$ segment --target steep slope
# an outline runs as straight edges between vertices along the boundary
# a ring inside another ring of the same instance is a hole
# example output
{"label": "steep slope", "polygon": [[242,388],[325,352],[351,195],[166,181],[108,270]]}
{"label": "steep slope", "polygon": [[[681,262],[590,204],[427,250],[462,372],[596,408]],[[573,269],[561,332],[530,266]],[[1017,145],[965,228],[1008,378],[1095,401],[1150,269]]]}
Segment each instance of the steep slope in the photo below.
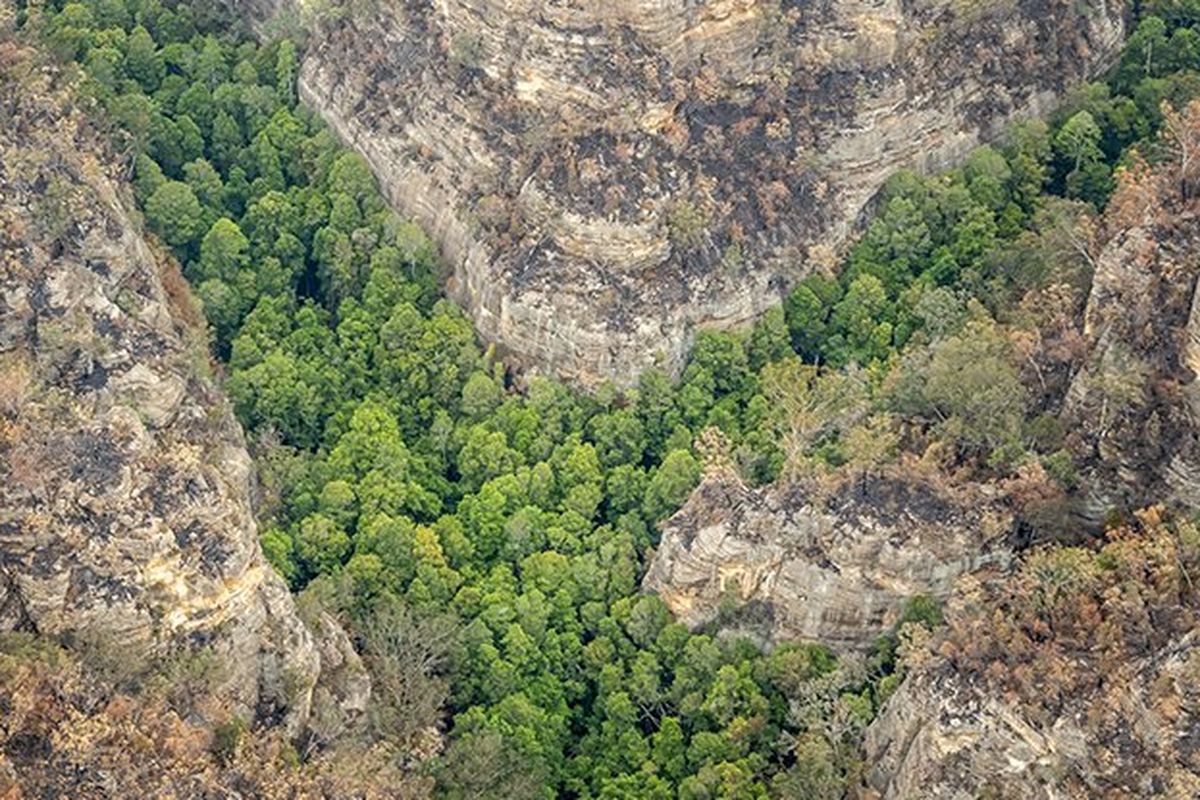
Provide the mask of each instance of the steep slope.
{"label": "steep slope", "polygon": [[[1107,1],[1022,0],[997,4],[841,2],[805,5],[779,0],[637,1],[605,3],[451,0],[344,5],[315,35],[300,78],[303,97],[372,164],[393,204],[432,234],[453,270],[448,290],[471,314],[480,333],[523,365],[591,384],[608,378],[625,385],[650,364],[679,368],[696,327],[743,325],[777,302],[784,287],[811,271],[830,267],[835,251],[884,179],[899,167],[943,168],[1017,117],[1045,112],[1063,89],[1110,63],[1122,39],[1124,5]],[[243,1],[245,13],[261,21],[282,4]]]}
{"label": "steep slope", "polygon": [[137,796],[176,800],[227,800],[238,796],[270,800],[318,799],[405,800],[429,796],[427,783],[404,773],[387,749],[341,748],[309,757],[302,765],[279,728],[247,728],[234,718],[215,729],[195,712],[219,712],[219,698],[207,693],[206,672],[221,669],[216,661],[188,662],[185,658],[164,663],[171,673],[134,687],[113,680],[121,670],[98,668],[94,653],[80,654],[60,649],[46,640],[21,634],[0,635],[0,708],[4,709],[0,732],[0,795],[8,800],[67,798],[74,800],[105,800]]}
{"label": "steep slope", "polygon": [[1152,509],[1133,526],[1116,532],[1101,553],[1070,549],[1039,551],[1003,583],[960,594],[949,610],[949,628],[913,661],[914,670],[867,732],[864,756],[869,767],[860,798],[1062,798],[1195,797],[1200,790],[1200,752],[1196,738],[1200,707],[1196,678],[1200,663],[1196,595],[1188,574],[1196,568],[1197,531],[1182,519],[1165,522]]}
{"label": "steep slope", "polygon": [[1163,146],[1175,156],[1154,169],[1139,165],[1127,172],[1105,215],[1094,262],[1093,284],[1082,324],[1088,351],[1068,391],[1064,422],[1075,434],[1074,447],[1080,462],[1085,465],[1086,513],[1097,522],[1114,509],[1126,509],[1162,500],[1200,509],[1200,383],[1200,296],[1196,255],[1200,245],[1200,208],[1196,196],[1196,175],[1187,155],[1200,138],[1200,106],[1193,104],[1179,113],[1170,114]]}
{"label": "steep slope", "polygon": [[911,674],[866,733],[864,757],[869,766],[861,798],[939,798],[1002,797],[1059,798],[1196,797],[1200,792],[1200,757],[1195,734],[1200,714],[1196,677],[1200,662],[1200,623],[1194,579],[1200,536],[1186,514],[1200,506],[1196,411],[1200,315],[1197,311],[1198,171],[1190,156],[1200,139],[1200,103],[1178,113],[1168,110],[1155,167],[1137,161],[1123,174],[1091,247],[1094,275],[1082,327],[1085,350],[1069,389],[1064,417],[1081,471],[1081,507],[1092,522],[1117,519],[1153,498],[1162,498],[1174,515],[1153,507],[1107,535],[1109,541],[1100,551],[1070,548],[1038,550],[1024,556],[1021,568],[994,585],[963,584],[950,600],[949,625],[917,659]]}
{"label": "steep slope", "polygon": [[945,599],[959,576],[990,567],[1004,568],[1012,555],[1013,516],[998,499],[984,491],[955,493],[919,480],[894,476],[853,482],[822,502],[798,486],[780,485],[751,491],[729,473],[708,477],[679,512],[664,524],[662,539],[642,587],[661,596],[678,619],[693,627],[718,621],[724,611],[733,618],[724,622],[777,642],[799,638],[842,648],[868,648],[877,636],[895,625],[907,600],[919,594]]}
{"label": "steep slope", "polygon": [[323,679],[332,714],[351,720],[363,711],[370,682],[360,664],[322,674],[322,651],[357,658],[337,625],[321,624],[323,643],[302,622],[285,585],[262,558],[250,503],[251,464],[240,430],[210,373],[205,332],[177,267],[145,240],[123,197],[118,165],[103,158],[104,142],[85,120],[58,74],[0,33],[0,276],[0,524],[0,631],[23,631],[110,653],[132,673],[184,652],[210,655],[223,666],[221,680],[211,688],[220,708],[209,720],[232,714],[281,726],[290,737],[300,735],[309,718],[315,689]]}

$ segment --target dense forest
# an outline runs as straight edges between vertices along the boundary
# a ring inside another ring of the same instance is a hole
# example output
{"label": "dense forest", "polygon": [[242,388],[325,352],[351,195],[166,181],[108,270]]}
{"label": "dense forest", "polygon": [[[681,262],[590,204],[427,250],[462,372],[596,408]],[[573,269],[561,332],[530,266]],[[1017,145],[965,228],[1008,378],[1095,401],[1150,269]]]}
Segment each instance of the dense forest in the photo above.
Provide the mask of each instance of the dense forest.
{"label": "dense forest", "polygon": [[[1053,538],[1067,522],[1059,503],[1076,479],[1070,436],[1055,418],[1068,362],[1079,346],[1073,326],[1090,277],[1085,242],[1121,168],[1139,158],[1154,160],[1165,108],[1200,95],[1200,7],[1174,2],[1144,4],[1136,30],[1108,80],[1081,88],[1051,121],[1018,124],[996,146],[979,148],[958,169],[936,176],[896,175],[879,198],[878,212],[835,275],[813,274],[749,332],[701,332],[681,377],[647,371],[634,391],[583,394],[546,378],[514,376],[476,339],[469,320],[439,293],[442,266],[422,232],[389,211],[366,164],[297,101],[300,41],[255,42],[207,4],[146,0],[86,0],[25,6],[23,20],[64,64],[78,63],[82,89],[101,109],[113,148],[126,157],[146,226],[176,255],[208,318],[213,356],[257,457],[263,550],[294,590],[336,612],[355,633],[377,681],[374,731],[406,752],[419,753],[440,724],[448,737],[443,751],[423,762],[446,797],[743,798],[837,798],[856,774],[856,738],[900,679],[905,625],[939,625],[935,604],[915,597],[899,628],[867,655],[838,657],[818,644],[790,644],[764,654],[753,643],[685,629],[638,587],[661,522],[681,505],[710,463],[730,461],[752,485],[787,479],[830,484],[908,453],[934,460],[950,475],[1023,479],[1034,536]],[[1121,395],[1116,374],[1104,390]]]}

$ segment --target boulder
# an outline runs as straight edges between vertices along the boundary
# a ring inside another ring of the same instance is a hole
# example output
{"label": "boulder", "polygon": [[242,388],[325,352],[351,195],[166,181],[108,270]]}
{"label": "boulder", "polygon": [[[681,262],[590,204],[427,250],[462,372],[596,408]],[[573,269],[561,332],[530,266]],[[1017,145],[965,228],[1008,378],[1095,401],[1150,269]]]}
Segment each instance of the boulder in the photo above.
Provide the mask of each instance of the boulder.
{"label": "boulder", "polygon": [[797,639],[826,643],[840,649],[864,649],[897,622],[908,600],[920,594],[941,600],[949,594],[958,576],[990,568],[1004,569],[1012,555],[1013,514],[984,486],[970,492],[936,488],[931,482],[902,476],[873,477],[844,486],[823,499],[801,486],[782,484],[751,490],[727,470],[707,476],[680,511],[663,524],[661,540],[642,587],[661,596],[677,618],[692,628],[716,624],[755,634],[769,643]]}

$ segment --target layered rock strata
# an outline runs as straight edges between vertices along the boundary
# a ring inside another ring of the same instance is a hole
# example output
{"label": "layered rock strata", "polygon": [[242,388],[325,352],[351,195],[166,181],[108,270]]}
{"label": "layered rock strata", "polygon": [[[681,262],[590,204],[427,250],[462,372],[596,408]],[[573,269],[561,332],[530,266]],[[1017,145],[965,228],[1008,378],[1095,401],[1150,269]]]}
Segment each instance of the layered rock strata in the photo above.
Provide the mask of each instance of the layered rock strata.
{"label": "layered rock strata", "polygon": [[[1085,353],[1072,380],[1064,407],[1064,418],[1081,470],[1083,512],[1093,523],[1151,502],[1167,502],[1200,509],[1200,288],[1196,253],[1200,245],[1200,201],[1181,164],[1173,160],[1152,169],[1137,166],[1125,172],[1104,217],[1093,260],[1094,270],[1082,327]],[[1200,104],[1193,104],[1177,118],[1177,126],[1193,139],[1200,130]],[[1165,152],[1176,150],[1168,133],[1163,144]]]}
{"label": "layered rock strata", "polygon": [[663,525],[662,538],[644,582],[644,588],[660,595],[678,619],[693,628],[716,623],[776,641],[806,639],[845,649],[866,647],[897,622],[907,601],[919,594],[944,599],[960,575],[992,567],[1003,568],[1011,558],[1012,515],[982,489],[971,497],[957,496],[921,481],[876,477],[844,488],[822,502],[797,487],[775,486],[751,491],[729,472],[707,477],[681,510]]}
{"label": "layered rock strata", "polygon": [[1035,551],[1004,581],[964,588],[948,603],[948,624],[925,647],[908,654],[910,674],[865,733],[863,781],[856,795],[860,800],[973,800],[980,797],[1068,800],[1200,796],[1200,632],[1197,599],[1190,574],[1196,567],[1198,533],[1193,525],[1177,518],[1164,525],[1153,508],[1134,527],[1116,532],[1100,555],[1072,549]]}
{"label": "layered rock strata", "polygon": [[[695,329],[745,325],[775,303],[789,283],[816,269],[831,268],[838,248],[886,177],[901,167],[942,169],[1019,117],[1045,113],[1066,88],[1109,64],[1122,41],[1124,5],[1117,0],[1010,0],[986,5],[945,0],[853,0],[808,4],[784,0],[618,0],[602,3],[561,0],[396,0],[377,3],[345,3],[304,17],[320,20],[299,80],[304,100],[371,163],[393,205],[423,226],[439,244],[450,269],[448,291],[470,312],[482,337],[499,344],[514,363],[590,384],[609,379],[627,385],[647,366],[680,367]],[[299,12],[265,0],[241,0],[242,11],[264,28],[272,12],[295,19]]]}
{"label": "layered rock strata", "polygon": [[1200,663],[1200,639],[1194,632],[1171,642],[1151,656],[1120,665],[1106,682],[1106,691],[1093,698],[1081,698],[1060,714],[1044,718],[961,675],[932,671],[906,682],[868,730],[864,746],[869,766],[868,787],[859,791],[860,800],[905,800],[918,797],[933,800],[972,800],[981,796],[1076,800],[1113,797],[1195,797],[1200,790],[1200,767],[1192,741],[1199,721],[1194,675]]}
{"label": "layered rock strata", "polygon": [[[0,40],[0,82],[9,87],[0,98],[0,595],[0,631],[23,630],[107,652],[132,669],[178,651],[210,649],[224,674],[213,694],[225,700],[229,712],[283,723],[293,736],[303,729],[321,673],[323,650],[358,662],[344,634],[335,624],[322,625],[322,644],[300,620],[286,586],[263,559],[250,502],[252,465],[239,427],[213,379],[201,317],[176,266],[145,240],[123,194],[116,164],[102,158],[103,142],[76,110],[55,72]],[[324,687],[336,699],[326,712],[360,716],[369,690],[361,664],[339,663],[335,681]]]}

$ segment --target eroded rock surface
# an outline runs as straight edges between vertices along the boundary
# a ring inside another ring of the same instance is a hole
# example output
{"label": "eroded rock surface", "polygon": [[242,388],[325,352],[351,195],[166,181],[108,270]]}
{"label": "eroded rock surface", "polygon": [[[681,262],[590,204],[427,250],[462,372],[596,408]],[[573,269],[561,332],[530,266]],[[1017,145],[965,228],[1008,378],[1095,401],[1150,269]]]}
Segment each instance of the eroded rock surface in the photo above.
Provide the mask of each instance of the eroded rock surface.
{"label": "eroded rock surface", "polygon": [[[212,648],[225,674],[215,692],[233,713],[281,723],[295,736],[306,723],[324,652],[339,655],[337,686],[353,686],[346,714],[361,713],[364,674],[344,633],[334,625],[322,625],[323,643],[301,622],[287,588],[262,558],[250,501],[251,463],[238,425],[210,373],[205,331],[178,269],[144,239],[126,204],[115,165],[103,159],[101,138],[84,122],[55,73],[0,40],[0,203],[0,551],[0,631],[21,630],[102,647],[132,665],[184,648]],[[346,672],[356,670],[360,677],[347,684]]]}
{"label": "eroded rock surface", "polygon": [[1099,556],[1070,549],[1032,553],[1022,568],[1003,581],[959,593],[950,604],[947,626],[916,659],[912,672],[867,731],[864,744],[865,780],[858,793],[859,800],[973,800],[981,797],[1071,800],[1200,796],[1200,641],[1196,595],[1188,574],[1196,565],[1197,530],[1184,521],[1162,525],[1153,511],[1132,529],[1121,530]]}
{"label": "eroded rock surface", "polygon": [[[1087,352],[1071,384],[1063,414],[1083,470],[1084,512],[1096,523],[1114,511],[1123,512],[1153,502],[1172,502],[1200,509],[1200,292],[1196,287],[1200,269],[1195,256],[1200,244],[1200,205],[1193,190],[1184,197],[1177,163],[1171,162],[1153,169],[1139,168],[1127,171],[1105,214],[1083,326]],[[1186,111],[1181,126],[1200,130],[1200,105]]]}
{"label": "eroded rock surface", "polygon": [[843,648],[866,647],[897,622],[907,600],[919,594],[944,599],[959,576],[989,567],[1004,567],[1011,557],[1012,515],[982,488],[969,497],[934,488],[918,480],[875,478],[843,488],[826,501],[816,501],[798,487],[776,486],[751,491],[729,473],[718,473],[705,479],[681,510],[663,525],[662,539],[643,585],[661,596],[679,620],[694,628],[715,621],[725,612],[727,623],[778,641],[800,638]]}
{"label": "eroded rock surface", "polygon": [[[1199,723],[1195,677],[1200,664],[1200,637],[1194,632],[1171,642],[1149,657],[1120,665],[1108,681],[1108,693],[1073,704],[1060,715],[1043,718],[960,675],[926,673],[905,683],[868,730],[865,742],[871,787],[859,795],[863,798],[974,800],[985,786],[996,797],[1020,797],[1038,800],[1113,797],[1194,797],[1200,790],[1200,766],[1192,740]],[[1174,761],[1176,746],[1186,754],[1181,764]],[[1100,726],[1088,718],[1089,710],[1104,719]],[[1168,707],[1172,702],[1183,702],[1179,710]]]}
{"label": "eroded rock surface", "polygon": [[[452,270],[448,290],[472,315],[479,331],[519,364],[591,384],[607,378],[628,385],[647,366],[680,367],[695,328],[742,326],[776,303],[789,282],[826,266],[886,177],[900,167],[944,168],[1016,117],[1044,113],[1065,88],[1110,63],[1122,39],[1124,6],[1119,0],[1017,0],[979,4],[948,0],[800,3],[784,0],[618,0],[603,3],[562,0],[397,0],[384,3],[348,3],[315,33],[300,77],[303,98],[373,165],[391,202],[434,236]],[[282,3],[239,0],[244,14],[259,21]]]}

